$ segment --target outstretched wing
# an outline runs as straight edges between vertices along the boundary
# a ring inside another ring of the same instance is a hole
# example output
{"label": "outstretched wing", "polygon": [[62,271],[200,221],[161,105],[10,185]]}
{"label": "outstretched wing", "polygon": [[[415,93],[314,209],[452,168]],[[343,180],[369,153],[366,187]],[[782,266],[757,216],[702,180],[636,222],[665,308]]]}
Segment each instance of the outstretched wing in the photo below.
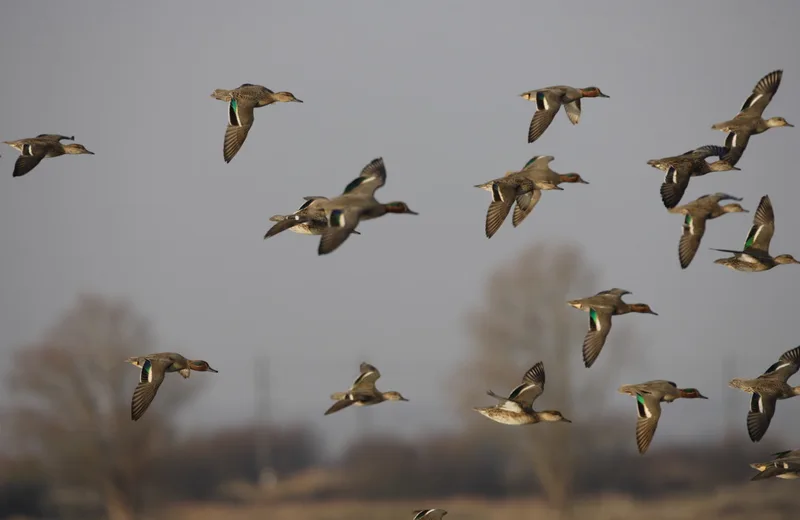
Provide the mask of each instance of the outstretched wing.
{"label": "outstretched wing", "polygon": [[766,396],[756,393],[752,393],[750,409],[747,416],[747,427],[749,436],[752,442],[756,442],[760,441],[766,432],[774,415],[777,398],[776,396]]}
{"label": "outstretched wing", "polygon": [[578,124],[580,119],[581,113],[581,101],[582,100],[578,99],[574,101],[565,105],[564,104],[565,111],[571,123],[574,125]]}
{"label": "outstretched wing", "polygon": [[537,106],[537,110],[532,119],[529,128],[528,139],[528,143],[534,142],[542,135],[552,122],[561,106],[561,94],[551,90],[540,90],[535,93],[535,98]]}
{"label": "outstretched wing", "polygon": [[373,196],[375,191],[384,185],[386,180],[386,170],[382,158],[376,158],[364,167],[360,175],[348,184],[344,189],[343,194],[347,194],[363,196]]}
{"label": "outstretched wing", "polygon": [[769,247],[774,231],[774,213],[769,196],[765,194],[761,199],[758,207],[755,213],[752,226],[747,236],[743,250],[748,253],[753,252],[757,254],[768,254]]}
{"label": "outstretched wing", "polygon": [[733,131],[728,133],[725,143],[725,147],[728,151],[719,158],[734,167],[741,159],[750,139],[751,135],[749,132],[744,131],[740,132]]}
{"label": "outstretched wing", "polygon": [[133,421],[138,421],[149,407],[164,379],[166,370],[173,362],[168,359],[152,359],[146,358],[141,366],[140,381],[134,391],[131,406],[131,417]]}
{"label": "outstretched wing", "polygon": [[800,369],[800,345],[782,354],[777,362],[773,363],[759,378],[768,378],[781,380],[785,382]]}
{"label": "outstretched wing", "polygon": [[662,201],[665,207],[669,209],[673,208],[679,203],[687,188],[689,183],[691,174],[687,168],[682,165],[682,167],[669,166],[664,181],[661,186],[660,191]]}
{"label": "outstretched wing", "polygon": [[375,389],[375,382],[379,379],[381,374],[376,367],[363,361],[360,366],[360,374],[356,379],[351,387],[351,392],[373,392]]}
{"label": "outstretched wing", "polygon": [[229,120],[226,129],[224,141],[223,154],[225,162],[228,164],[241,148],[251,128],[254,121],[254,103],[249,100],[232,98],[229,103],[228,116]]}
{"label": "outstretched wing", "polygon": [[521,223],[532,211],[541,198],[542,194],[541,190],[535,189],[532,191],[521,194],[516,197],[516,203],[512,217],[512,225],[515,227],[519,226]]}
{"label": "outstretched wing", "polygon": [[584,339],[583,346],[583,357],[584,363],[587,368],[591,367],[596,360],[603,347],[612,325],[611,316],[611,312],[607,309],[597,309],[593,307],[589,311],[589,329]]}
{"label": "outstretched wing", "polygon": [[506,218],[515,200],[515,196],[516,188],[507,184],[496,183],[492,185],[492,197],[493,199],[488,208],[485,223],[485,235],[490,238],[495,234]]}
{"label": "outstretched wing", "polygon": [[684,220],[681,236],[678,249],[680,265],[682,269],[686,269],[695,256],[698,249],[706,228],[706,219],[692,216],[691,214],[686,214]]}
{"label": "outstretched wing", "polygon": [[657,398],[650,394],[638,393],[636,396],[637,410],[638,416],[636,426],[636,438],[638,450],[640,454],[644,454],[647,450],[653,439],[661,413],[660,399]]}
{"label": "outstretched wing", "polygon": [[529,159],[523,167],[523,170],[533,169],[540,168],[545,168],[554,160],[554,156],[545,156],[537,155]]}
{"label": "outstretched wing", "polygon": [[751,95],[745,101],[736,117],[749,116],[756,116],[761,117],[765,109],[780,86],[783,70],[776,70],[764,76],[756,85],[753,90]]}
{"label": "outstretched wing", "polygon": [[528,370],[523,378],[523,382],[512,390],[507,399],[513,401],[530,406],[543,393],[545,381],[545,371],[541,360]]}

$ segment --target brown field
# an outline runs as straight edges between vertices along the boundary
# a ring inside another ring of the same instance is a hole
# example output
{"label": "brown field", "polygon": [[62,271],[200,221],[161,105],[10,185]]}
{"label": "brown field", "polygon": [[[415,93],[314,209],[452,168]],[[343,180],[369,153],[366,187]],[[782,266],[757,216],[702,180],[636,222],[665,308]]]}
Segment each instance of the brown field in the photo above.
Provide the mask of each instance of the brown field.
{"label": "brown field", "polygon": [[[414,509],[436,507],[448,510],[448,518],[455,520],[516,520],[528,518],[545,519],[557,519],[558,513],[551,510],[541,500],[505,500],[491,501],[466,498],[452,498],[444,500],[363,502],[359,501],[293,502],[267,503],[256,505],[195,505],[185,504],[169,508],[164,516],[176,520],[263,520],[348,520],[357,519],[410,520]],[[766,482],[747,483],[736,487],[721,488],[704,496],[691,495],[644,501],[617,495],[609,495],[575,503],[573,519],[606,520],[704,520],[709,519],[742,520],[786,520],[797,518],[800,510],[800,489],[797,482],[774,479]]]}

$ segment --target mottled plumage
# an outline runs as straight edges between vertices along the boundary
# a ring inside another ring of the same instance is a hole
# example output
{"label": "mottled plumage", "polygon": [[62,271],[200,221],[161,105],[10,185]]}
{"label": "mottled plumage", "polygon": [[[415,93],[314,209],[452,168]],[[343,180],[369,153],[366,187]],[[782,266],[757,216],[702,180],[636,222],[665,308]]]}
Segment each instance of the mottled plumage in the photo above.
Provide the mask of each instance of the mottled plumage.
{"label": "mottled plumage", "polygon": [[671,402],[680,398],[695,398],[708,399],[696,389],[692,388],[679,389],[674,382],[665,380],[656,380],[638,384],[621,386],[618,391],[635,397],[637,406],[636,440],[639,453],[644,455],[653,439],[661,414],[661,402]]}
{"label": "mottled plumage", "polygon": [[95,154],[80,144],[74,143],[65,145],[61,144],[60,140],[74,140],[74,136],[66,136],[55,134],[41,134],[34,138],[27,138],[14,141],[5,141],[3,142],[21,153],[16,161],[12,177],[22,177],[33,169],[45,158],[57,157],[62,155]]}
{"label": "mottled plumage", "polygon": [[722,157],[729,151],[725,148],[713,145],[705,145],[688,151],[681,155],[650,160],[647,164],[662,171],[666,172],[664,181],[661,186],[660,191],[663,204],[667,208],[673,208],[679,203],[687,188],[691,178],[705,175],[714,171],[740,170],[726,161],[719,160],[709,163],[705,159],[713,156]]}
{"label": "mottled plumage", "polygon": [[766,120],[762,119],[762,114],[780,86],[783,70],[776,70],[764,76],[757,84],[742,106],[738,114],[731,120],[712,125],[712,129],[729,132],[724,145],[730,152],[721,158],[734,165],[740,160],[747,146],[751,136],[762,133],[771,128],[786,126],[790,127],[794,126],[786,121],[783,117],[773,117]]}
{"label": "mottled plumage", "polygon": [[324,415],[328,415],[343,409],[352,405],[359,406],[364,406],[377,404],[386,401],[409,401],[398,392],[394,391],[380,392],[375,386],[375,382],[380,378],[381,374],[375,366],[362,362],[360,366],[360,374],[353,383],[348,391],[335,393],[330,396],[336,402],[326,411]]}
{"label": "mottled plumage", "polygon": [[593,86],[581,89],[563,85],[561,86],[552,86],[530,91],[520,94],[522,98],[536,103],[537,109],[530,123],[528,135],[528,143],[533,143],[542,135],[552,122],[562,105],[570,121],[574,125],[578,124],[581,116],[581,99],[592,97],[610,97],[601,92],[599,88]]}
{"label": "mottled plumage", "polygon": [[525,373],[522,383],[515,387],[506,398],[488,390],[487,394],[502,402],[501,404],[489,407],[475,407],[474,409],[482,415],[496,422],[509,425],[518,425],[533,424],[541,422],[571,422],[558,411],[554,410],[535,411],[532,404],[544,392],[545,373],[542,361],[538,362]]}
{"label": "mottled plumage", "polygon": [[669,209],[668,212],[685,215],[682,227],[682,235],[679,242],[678,255],[681,268],[686,269],[696,254],[706,228],[706,221],[719,217],[727,213],[749,212],[736,202],[722,206],[718,204],[723,200],[734,200],[739,201],[743,199],[722,193],[704,195],[687,204]]}
{"label": "mottled plumage", "polygon": [[365,166],[359,176],[351,181],[345,188],[342,194],[332,199],[326,200],[318,199],[318,206],[313,211],[323,211],[327,222],[327,227],[322,230],[318,251],[319,255],[329,254],[338,248],[354,231],[361,221],[378,218],[388,213],[411,214],[417,216],[417,212],[410,210],[406,203],[398,201],[383,203],[378,202],[374,196],[375,191],[386,183],[386,169],[382,158],[376,158]]}
{"label": "mottled plumage", "polygon": [[563,190],[554,179],[541,170],[547,168],[548,163],[553,160],[553,156],[533,156],[520,171],[509,171],[503,177],[491,180],[475,186],[491,193],[492,200],[487,211],[485,223],[485,233],[487,238],[491,238],[495,234],[506,218],[512,206],[516,203],[512,221],[513,226],[517,227],[533,209],[540,199],[542,190]]}
{"label": "mottled plumage", "polygon": [[787,382],[789,378],[797,372],[800,367],[800,346],[782,353],[777,362],[772,364],[762,375],[755,379],[746,380],[737,378],[730,381],[728,385],[752,394],[749,412],[747,418],[747,427],[749,436],[752,442],[759,442],[766,432],[774,415],[777,400],[787,399],[800,394],[800,386],[792,387]]}
{"label": "mottled plumage", "polygon": [[218,371],[210,367],[206,361],[200,360],[190,360],[177,353],[165,352],[129,358],[125,361],[141,369],[139,383],[134,391],[131,406],[131,417],[133,421],[139,420],[150,405],[164,379],[166,373],[178,372],[185,378],[189,378],[192,370],[197,371],[207,371],[217,373]]}
{"label": "mottled plumage", "polygon": [[748,272],[759,272],[769,270],[780,264],[800,264],[791,254],[784,254],[773,257],[769,252],[770,243],[775,231],[775,218],[771,201],[768,195],[764,195],[761,199],[753,219],[753,223],[749,232],[742,250],[719,249],[711,248],[717,251],[732,253],[732,257],[718,259],[713,262],[737,271]]}
{"label": "mottled plumage", "polygon": [[657,315],[647,304],[641,303],[628,304],[622,300],[622,296],[633,293],[623,289],[613,288],[582,299],[571,300],[567,302],[571,307],[589,312],[589,329],[584,339],[583,346],[583,358],[586,368],[591,367],[601,352],[611,328],[611,316],[620,315],[633,312]]}
{"label": "mottled plumage", "polygon": [[228,164],[241,148],[254,122],[254,109],[260,107],[267,106],[276,102],[303,102],[289,92],[274,92],[263,86],[246,83],[235,89],[217,89],[212,93],[211,97],[228,103],[228,123],[225,134],[223,150],[224,161]]}

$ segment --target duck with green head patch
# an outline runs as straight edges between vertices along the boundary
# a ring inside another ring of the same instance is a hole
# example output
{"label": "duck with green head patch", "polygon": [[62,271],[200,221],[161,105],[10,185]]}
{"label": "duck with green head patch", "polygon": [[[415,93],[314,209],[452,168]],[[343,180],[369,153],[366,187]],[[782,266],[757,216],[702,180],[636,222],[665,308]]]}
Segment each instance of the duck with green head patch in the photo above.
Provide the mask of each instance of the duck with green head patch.
{"label": "duck with green head patch", "polygon": [[713,262],[722,265],[734,270],[744,272],[760,272],[769,270],[778,265],[789,264],[800,264],[791,254],[783,254],[773,257],[769,252],[770,243],[775,231],[775,219],[774,212],[769,195],[764,195],[761,199],[753,219],[753,223],[748,233],[743,249],[737,250],[710,248],[717,251],[732,253],[732,257],[718,259]]}
{"label": "duck with green head patch", "polygon": [[717,218],[728,213],[749,212],[738,203],[720,204],[722,200],[732,200],[739,201],[743,199],[723,193],[716,193],[702,196],[687,204],[669,209],[669,213],[684,214],[684,222],[682,228],[682,235],[679,242],[678,253],[679,262],[682,269],[686,269],[695,256],[706,229],[706,221]]}
{"label": "duck with green head patch", "polygon": [[691,399],[708,399],[695,388],[678,388],[674,382],[665,380],[656,380],[638,384],[620,386],[618,392],[628,394],[636,398],[638,419],[636,425],[636,440],[639,453],[644,455],[653,439],[661,414],[661,402],[670,403],[680,398]]}
{"label": "duck with green head patch", "polygon": [[793,387],[788,384],[788,379],[800,370],[800,346],[784,352],[780,357],[778,361],[774,363],[758,378],[749,380],[736,378],[729,382],[729,386],[752,394],[750,402],[750,407],[747,417],[747,427],[749,436],[752,442],[758,442],[764,437],[774,415],[777,401],[800,395],[800,386]]}
{"label": "duck with green head patch", "polygon": [[218,371],[210,367],[206,361],[188,359],[177,353],[165,352],[129,358],[125,361],[141,369],[139,383],[134,391],[131,406],[131,417],[133,421],[138,421],[149,407],[164,379],[166,373],[178,372],[185,378],[189,378],[192,371],[212,372],[217,373]]}
{"label": "duck with green head patch", "polygon": [[724,145],[730,150],[722,159],[734,165],[740,160],[752,135],[760,134],[772,128],[794,126],[786,121],[783,117],[774,117],[764,120],[762,114],[779,88],[782,77],[782,70],[775,70],[761,78],[742,106],[739,112],[733,119],[712,125],[711,129],[729,132]]}
{"label": "duck with green head patch", "polygon": [[647,304],[641,303],[628,304],[622,300],[622,296],[633,293],[619,288],[613,288],[598,293],[590,297],[568,301],[568,305],[590,313],[589,328],[583,343],[583,357],[584,363],[587,368],[593,365],[604,345],[611,328],[611,316],[632,313],[644,313],[658,315]]}
{"label": "duck with green head patch", "polygon": [[45,158],[51,158],[65,155],[94,154],[81,144],[73,143],[64,145],[59,141],[66,140],[74,140],[74,136],[65,136],[57,134],[41,134],[34,138],[28,138],[12,141],[3,142],[21,153],[16,161],[12,177],[20,177],[25,175],[33,169]]}
{"label": "duck with green head patch", "polygon": [[398,201],[383,203],[378,202],[374,196],[375,191],[384,185],[386,180],[386,169],[382,158],[376,158],[364,167],[359,177],[349,183],[342,194],[332,199],[319,201],[319,209],[324,212],[327,225],[322,231],[318,251],[319,255],[328,254],[337,249],[355,230],[361,221],[374,219],[390,213],[418,215],[415,211],[411,210],[406,203]]}
{"label": "duck with green head patch", "polygon": [[211,97],[228,103],[228,124],[226,130],[223,149],[224,162],[229,163],[241,148],[254,122],[254,109],[278,102],[303,102],[290,92],[274,92],[263,86],[246,83],[235,89],[215,89]]}
{"label": "duck with green head patch", "polygon": [[409,401],[398,392],[394,391],[380,392],[375,385],[376,381],[380,378],[381,374],[376,367],[363,361],[360,365],[360,373],[347,392],[337,392],[331,395],[331,399],[336,401],[323,415],[329,415],[352,405],[359,406],[365,406],[377,404],[386,401]]}
{"label": "duck with green head patch", "polygon": [[496,394],[490,390],[486,391],[488,395],[498,400],[500,404],[489,407],[475,407],[474,410],[486,417],[498,423],[510,425],[518,425],[535,424],[541,422],[573,422],[564,417],[560,411],[554,410],[535,411],[532,404],[544,392],[545,378],[545,373],[542,361],[538,362],[526,372],[521,383],[514,388],[507,397]]}
{"label": "duck with green head patch", "polygon": [[547,87],[526,92],[519,94],[522,98],[536,103],[537,109],[530,123],[528,135],[528,143],[532,143],[540,137],[550,125],[563,104],[568,118],[573,125],[578,124],[581,116],[581,99],[598,97],[609,98],[606,94],[602,93],[598,87],[592,86],[584,88],[576,88],[562,85]]}

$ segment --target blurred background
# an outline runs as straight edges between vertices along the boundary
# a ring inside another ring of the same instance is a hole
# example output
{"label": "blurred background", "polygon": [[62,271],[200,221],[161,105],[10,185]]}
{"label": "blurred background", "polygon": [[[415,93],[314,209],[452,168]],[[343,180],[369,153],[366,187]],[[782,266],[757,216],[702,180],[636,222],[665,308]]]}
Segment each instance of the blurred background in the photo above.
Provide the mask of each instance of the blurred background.
{"label": "blurred background", "polygon": [[[412,518],[414,508],[443,507],[455,518],[740,519],[793,518],[800,504],[793,481],[750,482],[750,463],[799,447],[800,402],[782,401],[763,441],[752,444],[744,426],[750,397],[726,386],[731,377],[755,377],[797,342],[796,324],[800,272],[789,266],[752,276],[714,265],[711,247],[738,248],[750,227],[752,212],[713,220],[693,264],[683,272],[676,257],[682,219],[665,211],[657,192],[664,175],[645,162],[725,140],[711,125],[732,118],[762,75],[784,67],[783,84],[764,114],[800,122],[796,57],[800,4],[787,0],[763,5],[745,1],[572,3],[447,1],[390,3],[366,1],[86,2],[5,2],[0,5],[0,139],[11,140],[50,132],[70,135],[97,155],[47,159],[25,177],[11,178],[16,151],[0,149],[0,376],[0,517],[53,519],[225,518]],[[389,175],[377,198],[406,201],[420,216],[391,216],[360,226],[361,234],[328,257],[316,256],[317,239],[288,233],[263,241],[271,214],[293,212],[307,195],[336,195],[371,159],[381,156]],[[800,254],[796,198],[800,185],[792,154],[800,134],[790,127],[752,138],[737,171],[693,179],[682,203],[720,190],[740,197],[751,212],[767,192],[777,213],[773,253]],[[482,234],[489,195],[472,186],[520,168],[532,155],[554,155],[554,170],[580,173],[589,183],[546,193],[533,214],[516,230],[507,222],[490,241]],[[562,410],[574,423],[508,427],[481,418],[471,407],[495,404],[485,391],[508,392],[539,359],[546,365],[547,387],[536,407]],[[230,165],[221,160],[226,108],[209,93],[249,82],[292,92],[305,102],[258,109],[248,139]],[[627,301],[648,303],[660,316],[619,317],[595,366],[583,368],[580,349],[589,318],[564,303],[614,286],[631,290]],[[139,373],[124,358],[162,350],[209,361],[219,374],[169,375],[147,414],[134,424],[129,401]],[[645,457],[635,451],[635,402],[617,387],[661,378],[698,389],[710,399],[666,404],[655,438]],[[562,113],[535,144],[525,143],[535,105],[518,97],[523,91],[559,84],[600,87],[611,99],[585,99],[581,124],[573,127]],[[379,389],[401,391],[410,401],[324,414],[331,393],[350,386],[363,360],[380,368]]]}

